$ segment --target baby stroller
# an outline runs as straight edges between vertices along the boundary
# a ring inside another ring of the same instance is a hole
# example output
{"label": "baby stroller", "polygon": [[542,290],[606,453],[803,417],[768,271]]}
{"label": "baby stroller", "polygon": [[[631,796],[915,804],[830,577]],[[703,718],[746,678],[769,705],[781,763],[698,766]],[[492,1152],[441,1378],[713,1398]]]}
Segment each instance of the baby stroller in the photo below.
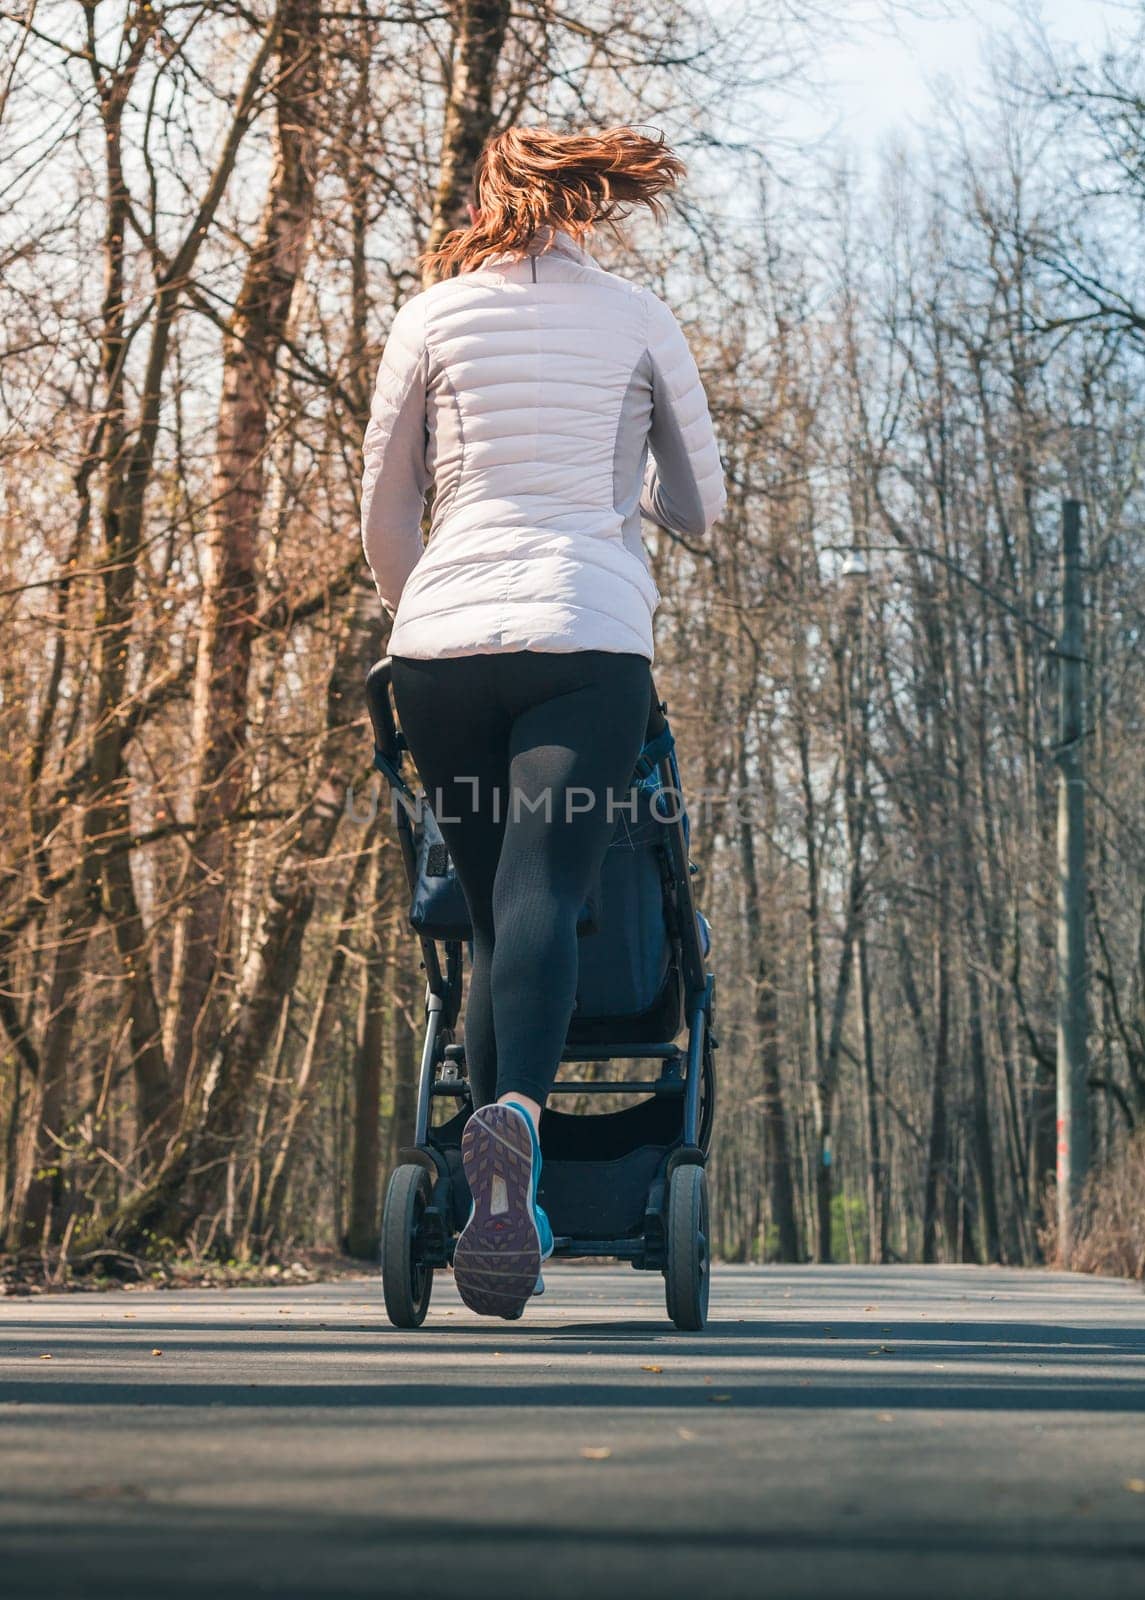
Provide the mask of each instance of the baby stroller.
{"label": "baby stroller", "polygon": [[[705,1327],[709,1290],[709,1215],[705,1168],[715,1108],[713,977],[706,967],[710,931],[692,901],[688,824],[666,710],[653,693],[645,743],[633,777],[635,804],[619,810],[616,829],[595,888],[578,921],[580,963],[576,1004],[562,1060],[588,1069],[572,1080],[558,1078],[551,1097],[641,1096],[621,1109],[583,1115],[545,1109],[540,1127],[543,1166],[538,1196],[553,1226],[555,1258],[611,1257],[664,1275],[668,1316],[681,1331]],[[465,900],[431,810],[402,775],[404,740],[395,723],[388,659],[369,672],[365,691],[375,740],[374,764],[393,790],[395,822],[410,893],[410,921],[418,940],[427,981],[426,1018],[412,1144],[402,1150],[385,1196],[381,1240],[383,1289],[389,1321],[404,1330],[419,1327],[427,1314],[435,1268],[447,1266],[471,1205],[461,1161],[461,1135],[472,1107],[462,1043],[455,1041],[470,928]],[[624,1077],[607,1071],[615,1060],[629,1065]]]}

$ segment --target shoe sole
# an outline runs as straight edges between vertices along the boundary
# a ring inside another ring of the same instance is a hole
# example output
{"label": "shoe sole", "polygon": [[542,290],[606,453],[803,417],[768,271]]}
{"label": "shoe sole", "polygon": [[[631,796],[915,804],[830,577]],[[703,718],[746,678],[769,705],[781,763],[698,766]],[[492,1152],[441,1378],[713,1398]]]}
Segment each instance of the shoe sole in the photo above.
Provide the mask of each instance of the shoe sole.
{"label": "shoe sole", "polygon": [[465,1304],[477,1313],[515,1319],[532,1296],[541,1267],[541,1250],[537,1229],[531,1213],[532,1141],[522,1115],[506,1106],[494,1105],[483,1108],[469,1118],[462,1140],[462,1162],[475,1209],[455,1245],[453,1265],[457,1288]]}

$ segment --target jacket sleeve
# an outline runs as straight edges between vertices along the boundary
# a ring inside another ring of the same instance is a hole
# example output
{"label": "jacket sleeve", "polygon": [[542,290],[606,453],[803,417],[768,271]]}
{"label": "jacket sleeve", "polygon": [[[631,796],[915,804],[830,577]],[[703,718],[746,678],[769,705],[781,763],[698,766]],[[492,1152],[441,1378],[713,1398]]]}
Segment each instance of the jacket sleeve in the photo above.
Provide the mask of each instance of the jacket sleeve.
{"label": "jacket sleeve", "polygon": [[361,509],[362,544],[382,603],[391,614],[395,613],[406,582],[423,553],[421,521],[428,486],[426,401],[427,359],[423,307],[418,296],[401,308],[393,320],[379,369],[365,438]]}
{"label": "jacket sleeve", "polygon": [[648,346],[652,372],[652,417],[649,435],[650,452],[640,504],[641,513],[653,522],[685,536],[703,538],[727,503],[721,460],[699,372],[684,335],[671,309],[650,292]]}

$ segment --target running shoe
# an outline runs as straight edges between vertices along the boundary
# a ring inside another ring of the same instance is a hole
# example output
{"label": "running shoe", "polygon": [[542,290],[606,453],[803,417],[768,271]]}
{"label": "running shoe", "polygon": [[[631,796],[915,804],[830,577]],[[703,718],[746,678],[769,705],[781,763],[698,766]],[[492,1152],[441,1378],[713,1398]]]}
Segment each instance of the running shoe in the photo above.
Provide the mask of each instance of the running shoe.
{"label": "running shoe", "polygon": [[547,1217],[535,1200],[541,1165],[539,1142],[531,1119],[524,1109],[510,1102],[484,1106],[469,1118],[462,1141],[462,1160],[472,1199],[470,1216],[456,1244],[453,1265],[458,1291],[466,1305],[479,1314],[516,1319],[537,1289],[542,1261],[552,1252],[553,1240]]}

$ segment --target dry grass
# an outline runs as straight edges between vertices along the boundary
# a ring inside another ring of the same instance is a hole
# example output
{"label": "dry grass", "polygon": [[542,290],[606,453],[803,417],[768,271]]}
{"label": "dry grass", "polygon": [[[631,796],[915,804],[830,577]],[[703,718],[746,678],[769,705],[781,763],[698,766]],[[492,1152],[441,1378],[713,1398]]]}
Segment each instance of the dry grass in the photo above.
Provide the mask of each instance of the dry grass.
{"label": "dry grass", "polygon": [[1145,1133],[1138,1133],[1129,1143],[1123,1155],[1093,1178],[1088,1189],[1084,1220],[1070,1266],[1075,1270],[1145,1280]]}

